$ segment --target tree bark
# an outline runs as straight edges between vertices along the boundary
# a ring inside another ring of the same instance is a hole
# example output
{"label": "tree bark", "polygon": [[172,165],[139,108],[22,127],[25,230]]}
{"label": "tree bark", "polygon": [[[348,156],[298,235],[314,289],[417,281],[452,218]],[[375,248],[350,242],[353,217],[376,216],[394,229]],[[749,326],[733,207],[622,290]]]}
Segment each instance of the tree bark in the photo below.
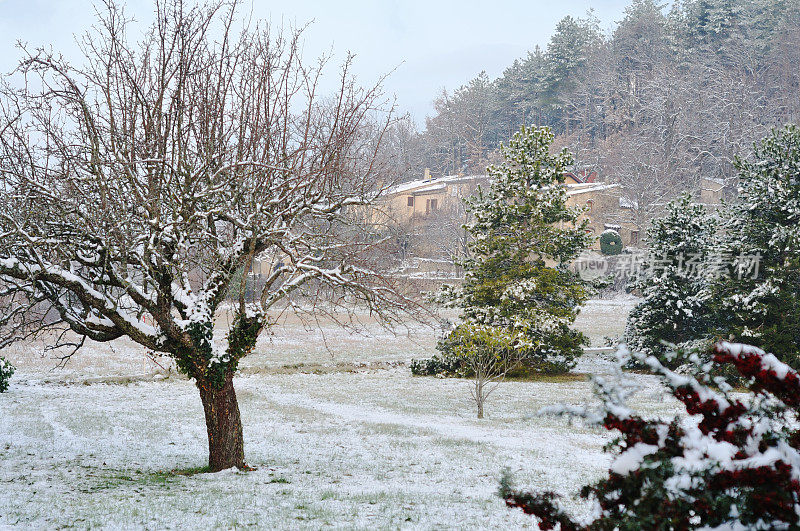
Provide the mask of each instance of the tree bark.
{"label": "tree bark", "polygon": [[475,397],[477,405],[477,418],[481,420],[484,416],[484,402],[485,398],[483,389],[484,385],[483,380],[479,372],[476,374],[475,391]]}
{"label": "tree bark", "polygon": [[216,388],[208,382],[197,382],[204,410],[207,429],[209,448],[209,467],[211,471],[219,471],[233,467],[245,468],[243,441],[243,431],[238,404],[232,380],[233,375],[227,375],[222,387]]}

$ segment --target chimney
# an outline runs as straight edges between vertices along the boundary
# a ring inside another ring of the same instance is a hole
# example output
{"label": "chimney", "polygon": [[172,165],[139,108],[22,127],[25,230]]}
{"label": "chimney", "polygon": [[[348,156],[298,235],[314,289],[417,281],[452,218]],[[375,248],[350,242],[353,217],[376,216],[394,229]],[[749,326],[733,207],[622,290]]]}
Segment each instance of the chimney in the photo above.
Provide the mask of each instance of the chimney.
{"label": "chimney", "polygon": [[430,173],[430,169],[426,167],[424,171],[424,175],[423,179],[424,181],[428,181],[432,178]]}

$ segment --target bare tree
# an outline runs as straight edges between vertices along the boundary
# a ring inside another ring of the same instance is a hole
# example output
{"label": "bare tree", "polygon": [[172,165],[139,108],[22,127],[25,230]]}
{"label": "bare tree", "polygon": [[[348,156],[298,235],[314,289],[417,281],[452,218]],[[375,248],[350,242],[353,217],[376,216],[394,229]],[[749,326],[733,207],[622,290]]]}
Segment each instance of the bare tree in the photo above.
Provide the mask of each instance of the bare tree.
{"label": "bare tree", "polygon": [[[0,346],[55,331],[55,348],[65,360],[89,340],[105,342],[126,336],[156,354],[168,354],[197,385],[205,412],[211,470],[245,466],[241,419],[232,380],[240,360],[254,349],[259,334],[271,324],[269,309],[278,307],[327,309],[335,318],[363,304],[389,323],[410,303],[396,292],[388,279],[373,272],[375,239],[368,234],[359,205],[368,205],[391,180],[381,149],[382,137],[393,117],[378,87],[363,89],[355,85],[345,63],[336,95],[321,98],[318,85],[325,61],[309,66],[301,61],[297,31],[276,34],[257,26],[237,30],[234,1],[198,7],[180,0],[157,1],[155,22],[141,39],[128,40],[129,23],[121,7],[107,0],[92,36],[83,40],[84,64],[77,68],[47,50],[25,50],[14,79],[6,79],[0,88],[0,296]],[[248,301],[242,289],[225,343],[213,338],[214,318],[234,278],[240,278],[256,257],[277,255],[285,266],[272,269]]]}

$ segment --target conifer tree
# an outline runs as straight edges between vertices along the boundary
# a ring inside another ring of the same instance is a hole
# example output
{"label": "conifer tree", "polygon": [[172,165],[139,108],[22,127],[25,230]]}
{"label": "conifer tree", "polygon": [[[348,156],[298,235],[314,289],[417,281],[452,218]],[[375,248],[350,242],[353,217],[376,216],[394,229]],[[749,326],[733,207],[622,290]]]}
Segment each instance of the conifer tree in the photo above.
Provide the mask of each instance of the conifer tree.
{"label": "conifer tree", "polygon": [[757,346],[774,354],[794,368],[800,368],[797,346],[800,342],[800,128],[793,125],[774,132],[757,145],[752,158],[736,160],[740,183],[738,200],[730,207],[724,232],[726,236],[722,253],[733,265],[727,277],[720,280],[714,288],[718,314],[732,317],[718,320],[718,334]]}
{"label": "conifer tree", "polygon": [[633,287],[641,291],[643,299],[630,313],[625,332],[625,341],[632,350],[657,357],[665,365],[673,368],[681,361],[667,358],[671,354],[663,342],[678,344],[702,338],[708,330],[708,284],[707,275],[714,272],[707,271],[717,224],[714,217],[705,210],[704,206],[692,202],[691,195],[687,193],[668,204],[664,218],[654,220],[648,234],[650,257],[641,275],[633,281]]}
{"label": "conifer tree", "polygon": [[[459,292],[451,292],[450,296],[463,310],[463,326],[472,326],[479,330],[489,327],[510,338],[516,355],[528,366],[540,371],[564,371],[572,368],[586,341],[582,334],[570,328],[581,304],[587,299],[587,289],[577,273],[569,270],[567,264],[591,243],[583,222],[579,222],[580,208],[567,207],[564,173],[574,160],[567,150],[551,154],[553,135],[548,128],[522,128],[501,150],[504,160],[500,166],[488,168],[493,183],[487,192],[481,190],[466,202],[475,220],[466,227],[473,238],[471,245],[472,257],[465,262],[465,283]],[[439,348],[447,355],[449,342],[441,341]]]}

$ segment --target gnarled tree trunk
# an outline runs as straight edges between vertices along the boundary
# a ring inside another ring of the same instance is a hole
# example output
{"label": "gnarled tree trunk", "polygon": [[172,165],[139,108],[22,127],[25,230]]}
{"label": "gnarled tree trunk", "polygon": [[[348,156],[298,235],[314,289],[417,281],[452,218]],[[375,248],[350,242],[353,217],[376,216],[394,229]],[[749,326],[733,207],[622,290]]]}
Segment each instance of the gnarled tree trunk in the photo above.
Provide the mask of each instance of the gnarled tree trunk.
{"label": "gnarled tree trunk", "polygon": [[199,389],[204,410],[207,429],[209,448],[209,467],[211,471],[218,471],[233,467],[245,468],[243,441],[243,431],[238,404],[232,380],[233,374],[228,374],[221,387],[215,387],[209,382],[198,381],[197,385]]}

